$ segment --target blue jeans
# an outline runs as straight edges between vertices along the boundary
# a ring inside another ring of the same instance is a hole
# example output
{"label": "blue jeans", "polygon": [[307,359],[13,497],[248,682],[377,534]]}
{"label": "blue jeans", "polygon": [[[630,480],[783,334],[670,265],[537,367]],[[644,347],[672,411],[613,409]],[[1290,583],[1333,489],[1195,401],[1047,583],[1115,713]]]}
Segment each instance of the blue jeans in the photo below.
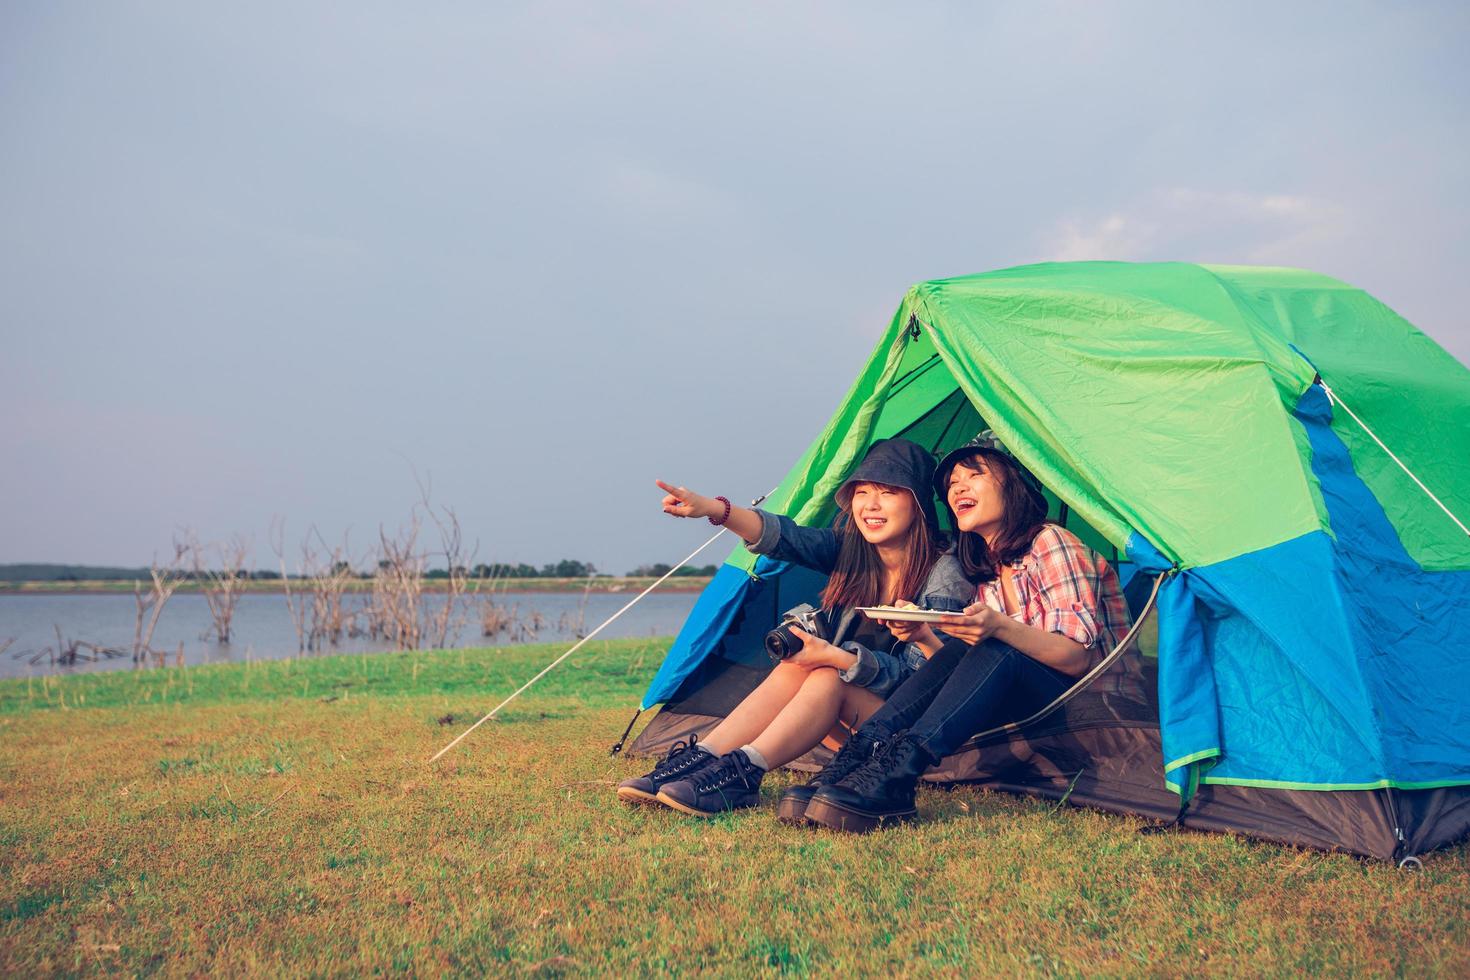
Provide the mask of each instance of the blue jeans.
{"label": "blue jeans", "polygon": [[979,731],[1029,715],[1052,701],[1076,682],[1073,677],[1049,667],[997,640],[988,640],[971,647],[953,638],[904,681],[867,723],[881,736],[890,736],[905,729],[936,760],[943,758]]}

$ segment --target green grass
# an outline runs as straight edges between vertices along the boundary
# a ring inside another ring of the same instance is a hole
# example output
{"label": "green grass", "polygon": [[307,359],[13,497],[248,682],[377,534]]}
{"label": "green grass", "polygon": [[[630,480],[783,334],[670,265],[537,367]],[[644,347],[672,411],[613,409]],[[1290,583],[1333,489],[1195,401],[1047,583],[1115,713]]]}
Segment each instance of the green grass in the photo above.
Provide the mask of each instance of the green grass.
{"label": "green grass", "polygon": [[[595,642],[431,768],[426,759],[559,652],[557,647],[338,657],[0,682],[0,970],[7,974],[372,974],[389,972],[541,975],[615,972],[1105,974],[1358,972],[1466,975],[1470,968],[1470,847],[1437,853],[1418,874],[1336,856],[1195,833],[1138,836],[1139,821],[967,789],[923,791],[921,825],[860,839],[777,826],[770,808],[698,823],[661,809],[624,807],[611,787],[647,764],[607,757],[668,641]],[[771,802],[791,777],[777,774],[765,788]]]}

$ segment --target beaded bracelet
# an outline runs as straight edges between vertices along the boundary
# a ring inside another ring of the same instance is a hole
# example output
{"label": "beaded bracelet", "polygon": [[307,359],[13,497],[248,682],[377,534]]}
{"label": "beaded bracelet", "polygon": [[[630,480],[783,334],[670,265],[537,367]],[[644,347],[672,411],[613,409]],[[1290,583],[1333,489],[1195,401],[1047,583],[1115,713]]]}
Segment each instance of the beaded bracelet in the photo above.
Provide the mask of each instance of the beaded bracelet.
{"label": "beaded bracelet", "polygon": [[724,512],[720,519],[716,520],[713,516],[707,518],[710,524],[718,527],[725,525],[731,515],[732,509],[732,505],[728,498],[721,496],[713,498],[724,503]]}

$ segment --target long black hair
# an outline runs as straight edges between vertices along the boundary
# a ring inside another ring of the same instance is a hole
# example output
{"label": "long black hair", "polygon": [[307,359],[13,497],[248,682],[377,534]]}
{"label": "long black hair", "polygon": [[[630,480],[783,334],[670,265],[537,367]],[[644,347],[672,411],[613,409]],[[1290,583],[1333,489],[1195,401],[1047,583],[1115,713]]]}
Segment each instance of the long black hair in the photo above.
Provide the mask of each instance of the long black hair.
{"label": "long black hair", "polygon": [[970,532],[958,533],[957,553],[966,575],[978,583],[992,581],[998,576],[1000,565],[1014,562],[1029,551],[1033,541],[1044,525],[1047,514],[1036,495],[1027,485],[1017,463],[1009,455],[990,449],[978,449],[973,453],[950,461],[939,476],[939,485],[945,488],[944,499],[948,506],[948,486],[954,466],[962,465],[975,470],[984,469],[993,474],[1000,487],[1004,510],[993,550],[981,534]]}
{"label": "long black hair", "polygon": [[[905,544],[904,560],[895,579],[894,595],[883,593],[884,570],[876,548],[863,537],[849,506],[844,508],[838,526],[841,542],[838,558],[821,598],[823,608],[828,610],[885,604],[917,598],[921,593],[930,571],[944,549],[944,541],[925,516],[924,511],[915,497],[913,520]],[[899,490],[913,494],[908,488],[892,487]]]}

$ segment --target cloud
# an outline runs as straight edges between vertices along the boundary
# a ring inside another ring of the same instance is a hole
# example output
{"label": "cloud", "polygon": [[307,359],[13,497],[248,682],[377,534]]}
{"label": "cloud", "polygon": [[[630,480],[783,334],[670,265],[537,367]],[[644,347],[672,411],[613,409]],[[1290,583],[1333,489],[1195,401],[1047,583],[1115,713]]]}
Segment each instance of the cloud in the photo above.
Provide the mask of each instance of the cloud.
{"label": "cloud", "polygon": [[1351,216],[1347,209],[1331,200],[1291,194],[1177,187],[1160,189],[1100,216],[1067,216],[1041,237],[1040,251],[1046,259],[1062,261],[1095,260],[1180,260],[1305,265],[1351,233]]}
{"label": "cloud", "polygon": [[1047,259],[1058,261],[1078,261],[1104,259],[1121,260],[1135,260],[1143,258],[1159,237],[1159,227],[1156,223],[1120,213],[1112,213],[1094,221],[1067,220],[1060,223],[1042,249]]}

